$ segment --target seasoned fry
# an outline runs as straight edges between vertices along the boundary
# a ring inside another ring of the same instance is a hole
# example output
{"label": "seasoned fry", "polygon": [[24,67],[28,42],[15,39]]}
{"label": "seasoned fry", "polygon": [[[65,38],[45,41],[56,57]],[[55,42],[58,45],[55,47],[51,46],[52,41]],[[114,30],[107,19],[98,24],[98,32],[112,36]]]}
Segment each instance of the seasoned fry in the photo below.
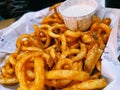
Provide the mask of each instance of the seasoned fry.
{"label": "seasoned fry", "polygon": [[93,68],[94,69],[96,64],[100,57],[102,53],[102,50],[99,49],[97,44],[95,44],[92,49],[88,52],[85,62],[85,68],[84,66],[85,70],[85,71],[89,72],[91,74],[93,72]]}
{"label": "seasoned fry", "polygon": [[67,67],[68,70],[73,68],[73,64],[72,66],[73,61],[72,60],[68,58],[64,58],[64,59],[58,61],[55,68],[56,69],[60,70],[61,69],[66,69],[65,67],[67,64],[68,69]]}
{"label": "seasoned fry", "polygon": [[46,78],[51,80],[52,78],[53,80],[56,79],[54,80],[59,79],[67,79],[71,80],[84,81],[89,79],[89,74],[83,71],[79,71],[69,70],[52,70],[48,72],[46,72]]}
{"label": "seasoned fry", "polygon": [[91,75],[90,79],[99,79],[101,75],[101,72],[96,72],[95,74]]}
{"label": "seasoned fry", "polygon": [[80,42],[80,50],[78,54],[74,57],[71,59],[75,62],[76,61],[79,61],[83,59],[87,52],[87,48],[85,44]]}
{"label": "seasoned fry", "polygon": [[75,38],[79,38],[82,34],[83,33],[79,31],[73,32],[75,31],[66,30],[65,33],[65,35],[71,37]]}
{"label": "seasoned fry", "polygon": [[92,80],[88,80],[81,83],[77,83],[73,85],[68,88],[62,89],[65,90],[69,90],[70,87],[70,90],[72,89],[72,90],[76,89],[74,90],[78,89],[76,90],[90,90],[101,89],[105,87],[107,83],[105,79],[96,79]]}
{"label": "seasoned fry", "polygon": [[58,89],[63,88],[64,88],[72,82],[72,80],[68,80],[62,79],[60,80],[47,80],[45,81],[45,85],[52,86],[50,87],[60,88]]}
{"label": "seasoned fry", "polygon": [[99,60],[96,65],[97,70],[100,71],[101,71],[101,61]]}
{"label": "seasoned fry", "polygon": [[[64,32],[66,27],[65,27],[64,23],[63,25],[61,24],[62,25],[58,25],[51,27],[48,31],[48,35],[54,38],[59,38],[60,37],[60,33]],[[56,31],[58,32],[54,33],[56,29]],[[58,33],[59,33],[59,34],[58,35]]]}
{"label": "seasoned fry", "polygon": [[62,52],[66,51],[67,49],[67,45],[66,38],[64,34],[61,34],[60,36],[61,44],[61,48]]}
{"label": "seasoned fry", "polygon": [[15,77],[11,78],[7,78],[0,75],[0,82],[1,84],[10,85],[14,85],[18,83],[18,79]]}
{"label": "seasoned fry", "polygon": [[[20,88],[23,90],[36,90],[41,89],[39,90],[44,90],[44,62],[40,57],[36,57],[40,55],[41,54],[35,54],[35,56],[33,55],[29,55],[29,54],[25,56],[22,60],[18,61],[17,65],[16,66],[16,71],[18,79],[20,84]],[[25,76],[26,70],[25,66],[22,66],[27,63],[25,62],[27,62],[32,58],[34,57],[35,58],[34,63],[34,67],[35,77],[34,82],[30,87],[28,82],[29,81],[27,81]]]}

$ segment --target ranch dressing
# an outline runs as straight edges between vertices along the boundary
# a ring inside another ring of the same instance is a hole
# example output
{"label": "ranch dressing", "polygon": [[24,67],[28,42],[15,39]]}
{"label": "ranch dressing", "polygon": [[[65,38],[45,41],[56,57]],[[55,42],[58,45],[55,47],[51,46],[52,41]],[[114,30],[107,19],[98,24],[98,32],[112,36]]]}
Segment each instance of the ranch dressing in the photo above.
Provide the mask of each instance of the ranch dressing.
{"label": "ranch dressing", "polygon": [[70,17],[83,16],[88,14],[94,10],[94,8],[92,6],[83,4],[81,5],[75,5],[67,7],[63,12],[63,15]]}

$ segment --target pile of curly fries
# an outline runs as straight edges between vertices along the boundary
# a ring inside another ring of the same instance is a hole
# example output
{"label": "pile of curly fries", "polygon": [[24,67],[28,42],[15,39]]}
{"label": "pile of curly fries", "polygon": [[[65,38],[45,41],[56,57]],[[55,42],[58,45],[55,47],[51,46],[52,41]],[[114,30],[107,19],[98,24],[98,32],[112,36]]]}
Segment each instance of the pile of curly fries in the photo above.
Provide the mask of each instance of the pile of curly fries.
{"label": "pile of curly fries", "polygon": [[33,33],[29,34],[23,34],[19,36],[16,42],[16,48],[15,52],[10,54],[1,70],[0,79],[0,83],[4,85],[12,85],[19,84],[17,90],[90,90],[103,89],[107,84],[107,80],[101,76],[101,56],[103,52],[110,34],[111,30],[110,23],[111,23],[111,19],[109,18],[105,18],[101,20],[98,16],[93,16],[92,24],[88,30],[84,32],[80,30],[74,31],[69,30],[65,25],[61,15],[60,14],[56,9],[60,4],[55,4],[57,5],[51,6],[49,12],[54,11],[51,15],[44,17],[42,21],[39,26],[37,25],[33,25],[35,31]]}

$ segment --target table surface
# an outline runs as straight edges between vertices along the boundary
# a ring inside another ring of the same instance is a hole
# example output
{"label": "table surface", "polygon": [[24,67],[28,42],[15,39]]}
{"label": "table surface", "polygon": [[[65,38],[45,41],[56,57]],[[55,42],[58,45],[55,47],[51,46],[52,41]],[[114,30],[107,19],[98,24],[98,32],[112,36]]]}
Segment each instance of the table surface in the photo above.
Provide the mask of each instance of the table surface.
{"label": "table surface", "polygon": [[1,20],[0,23],[0,29],[6,28],[7,27],[16,21],[15,20],[14,18],[9,18],[11,19]]}

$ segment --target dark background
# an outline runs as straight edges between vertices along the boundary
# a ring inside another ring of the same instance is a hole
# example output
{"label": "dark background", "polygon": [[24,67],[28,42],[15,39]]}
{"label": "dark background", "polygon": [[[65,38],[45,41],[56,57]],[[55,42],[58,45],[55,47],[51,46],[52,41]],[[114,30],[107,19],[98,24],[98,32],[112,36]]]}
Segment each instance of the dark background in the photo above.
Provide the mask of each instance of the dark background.
{"label": "dark background", "polygon": [[0,14],[1,18],[6,19],[11,18],[15,18],[20,17],[25,13],[31,11],[35,11],[40,10],[44,8],[48,7],[56,3],[61,2],[66,0],[0,0]]}
{"label": "dark background", "polygon": [[106,7],[115,8],[120,8],[120,0],[105,0],[105,5]]}

